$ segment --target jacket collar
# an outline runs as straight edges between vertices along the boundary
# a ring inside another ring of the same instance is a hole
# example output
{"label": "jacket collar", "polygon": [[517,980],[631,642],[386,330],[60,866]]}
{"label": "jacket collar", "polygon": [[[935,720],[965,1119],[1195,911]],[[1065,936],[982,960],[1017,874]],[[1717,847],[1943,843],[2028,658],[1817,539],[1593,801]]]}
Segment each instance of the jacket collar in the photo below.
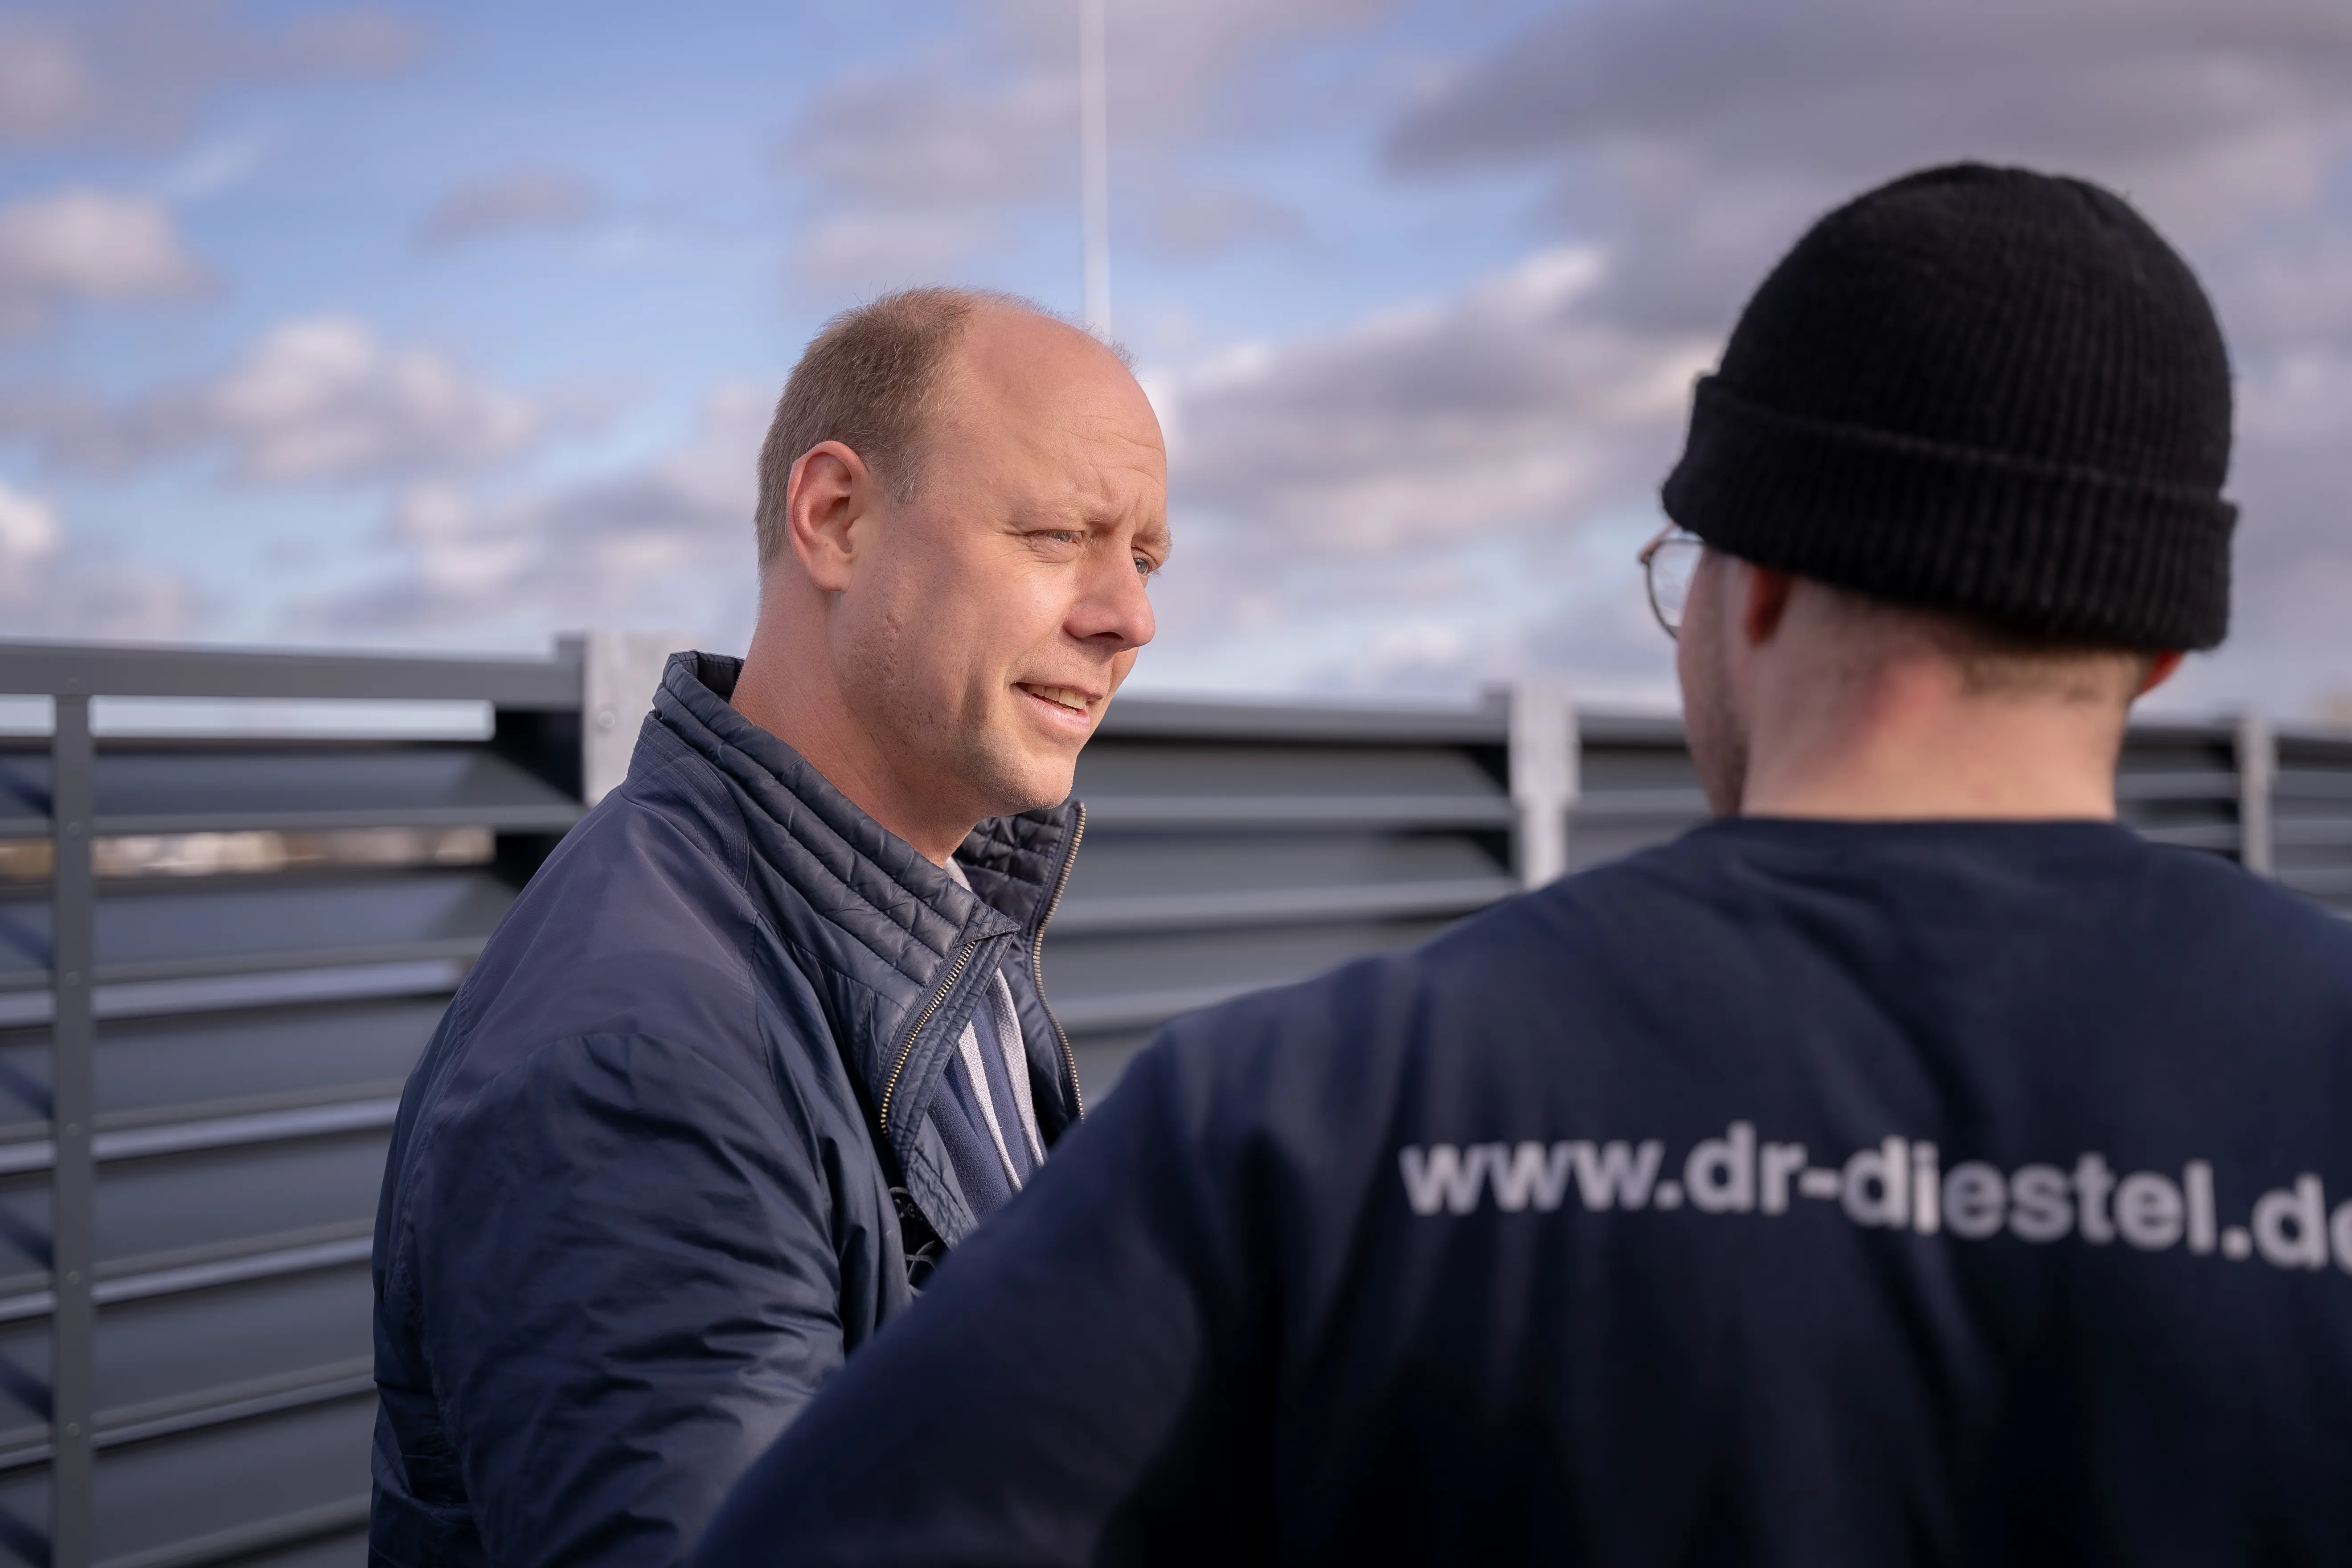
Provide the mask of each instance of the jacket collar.
{"label": "jacket collar", "polygon": [[[680,746],[714,767],[740,814],[744,842],[739,868],[747,896],[772,925],[823,999],[849,1068],[876,1116],[894,1096],[919,1110],[929,1100],[927,1078],[945,1057],[937,1047],[909,1051],[918,1031],[928,1047],[950,1016],[968,1009],[971,980],[950,976],[959,958],[976,946],[1024,933],[1034,940],[1069,852],[1078,809],[1073,803],[982,823],[959,851],[970,890],[855,805],[789,746],[740,714],[729,702],[742,665],[740,659],[688,652],[673,655],[631,765],[631,785],[672,764]],[[918,1117],[895,1114],[884,1127],[902,1163],[912,1153]]]}

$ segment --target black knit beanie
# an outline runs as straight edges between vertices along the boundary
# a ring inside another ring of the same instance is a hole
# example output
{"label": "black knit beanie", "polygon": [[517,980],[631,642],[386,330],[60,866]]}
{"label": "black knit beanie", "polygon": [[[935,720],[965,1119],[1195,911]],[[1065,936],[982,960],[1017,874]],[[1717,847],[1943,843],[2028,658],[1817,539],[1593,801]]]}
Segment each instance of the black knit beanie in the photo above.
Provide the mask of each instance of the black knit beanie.
{"label": "black knit beanie", "polygon": [[2149,650],[2211,648],[2226,636],[2233,507],[2221,497],[2231,447],[2231,390],[2226,351],[2211,309],[2189,267],[2124,200],[2085,182],[1963,163],[1915,174],[1863,195],[1821,220],[1769,276],[1741,315],[1717,373],[1698,383],[1685,454],[1663,488],[1667,515],[1710,544],[1746,560],[1874,596],[1972,613],[2033,637]]}

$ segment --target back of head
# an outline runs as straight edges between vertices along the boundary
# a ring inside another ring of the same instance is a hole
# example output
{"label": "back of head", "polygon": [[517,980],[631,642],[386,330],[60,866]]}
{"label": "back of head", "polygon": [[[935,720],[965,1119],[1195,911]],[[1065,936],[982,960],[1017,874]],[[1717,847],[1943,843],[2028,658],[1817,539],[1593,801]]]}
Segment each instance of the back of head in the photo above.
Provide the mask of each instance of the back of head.
{"label": "back of head", "polygon": [[2087,182],[1962,163],[1915,174],[1864,195],[1822,219],[1769,276],[1741,316],[1717,374],[1700,382],[1685,455],[1664,486],[1664,509],[1675,521],[1725,553],[1882,601],[1937,610],[1992,629],[2012,652],[2036,646],[2178,651],[2216,647],[2227,633],[2230,543],[2236,510],[2221,497],[2231,442],[2231,391],[2226,349],[2210,305],[2189,267],[2124,200]]}

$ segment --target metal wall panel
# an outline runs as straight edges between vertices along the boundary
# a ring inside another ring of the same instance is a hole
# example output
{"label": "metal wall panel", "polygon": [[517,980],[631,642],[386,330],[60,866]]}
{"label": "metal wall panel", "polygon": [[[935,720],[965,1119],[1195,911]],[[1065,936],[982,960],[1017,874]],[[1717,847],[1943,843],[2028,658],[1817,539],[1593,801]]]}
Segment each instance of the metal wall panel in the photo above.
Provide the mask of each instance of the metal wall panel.
{"label": "metal wall panel", "polygon": [[[583,741],[604,783],[646,700],[653,662],[566,645],[552,660],[380,659],[0,644],[0,691],[57,698],[58,736],[0,739],[0,1563],[358,1565],[364,1558],[372,1211],[399,1089],[467,965],[539,859],[583,808]],[[1420,941],[1552,868],[1580,869],[1672,837],[1706,815],[1677,722],[1659,717],[1570,711],[1555,687],[1452,710],[1123,700],[1079,764],[1087,837],[1045,946],[1047,988],[1097,1099],[1161,1022],[1185,1010]],[[2250,721],[2135,728],[2118,782],[2125,820],[2153,837],[2230,857],[2352,913],[2352,741]],[[81,739],[91,697],[486,702],[495,718],[481,739],[422,741],[244,734]],[[583,725],[583,670],[604,670]]]}
{"label": "metal wall panel", "polygon": [[2352,916],[2352,737],[2308,735],[2277,736],[2270,821],[2273,872],[2284,884]]}
{"label": "metal wall panel", "polygon": [[1082,1085],[1097,1095],[1166,1018],[1254,988],[1303,977],[1364,953],[1409,945],[1515,889],[1506,722],[1498,707],[1436,720],[1386,711],[1231,707],[1136,700],[1118,704],[1080,761],[1076,792],[1087,806],[1087,839],[1046,942],[1050,996],[1078,1057]]}
{"label": "metal wall panel", "polygon": [[[374,1205],[399,1090],[457,980],[537,862],[582,812],[579,650],[541,660],[382,659],[0,645],[0,691],[55,697],[60,737],[0,740],[0,1561],[140,1568],[201,1563],[352,1563],[363,1561],[372,1384],[369,1258]],[[169,738],[98,735],[78,766],[68,726],[109,697],[226,700],[232,721],[247,699],[488,704],[490,732],[477,739],[425,741],[219,733]]]}

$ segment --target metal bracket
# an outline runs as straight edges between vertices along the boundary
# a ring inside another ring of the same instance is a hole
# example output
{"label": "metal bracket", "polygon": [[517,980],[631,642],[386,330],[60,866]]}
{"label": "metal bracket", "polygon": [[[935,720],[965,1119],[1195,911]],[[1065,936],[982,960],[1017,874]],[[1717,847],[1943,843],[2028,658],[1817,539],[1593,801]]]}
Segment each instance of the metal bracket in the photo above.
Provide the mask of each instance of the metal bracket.
{"label": "metal bracket", "polygon": [[92,1440],[95,1317],[92,1295],[96,1173],[91,1135],[95,1104],[93,1057],[95,754],[89,693],[73,689],[56,695],[52,750],[53,917],[52,938],[52,1215],[50,1271],[54,1300],[51,1322],[51,1568],[86,1568],[95,1561],[94,1453]]}
{"label": "metal bracket", "polygon": [[1552,679],[1530,679],[1515,684],[1510,692],[1508,746],[1511,798],[1517,814],[1517,869],[1524,888],[1541,887],[1565,874],[1569,868],[1569,814],[1579,795],[1580,783],[1580,744],[1577,717],[1567,684]]}
{"label": "metal bracket", "polygon": [[2277,757],[2276,737],[2271,721],[2261,714],[2246,713],[2237,721],[2234,747],[2239,783],[2240,862],[2245,869],[2265,878],[2275,876],[2275,839],[2273,806]]}

